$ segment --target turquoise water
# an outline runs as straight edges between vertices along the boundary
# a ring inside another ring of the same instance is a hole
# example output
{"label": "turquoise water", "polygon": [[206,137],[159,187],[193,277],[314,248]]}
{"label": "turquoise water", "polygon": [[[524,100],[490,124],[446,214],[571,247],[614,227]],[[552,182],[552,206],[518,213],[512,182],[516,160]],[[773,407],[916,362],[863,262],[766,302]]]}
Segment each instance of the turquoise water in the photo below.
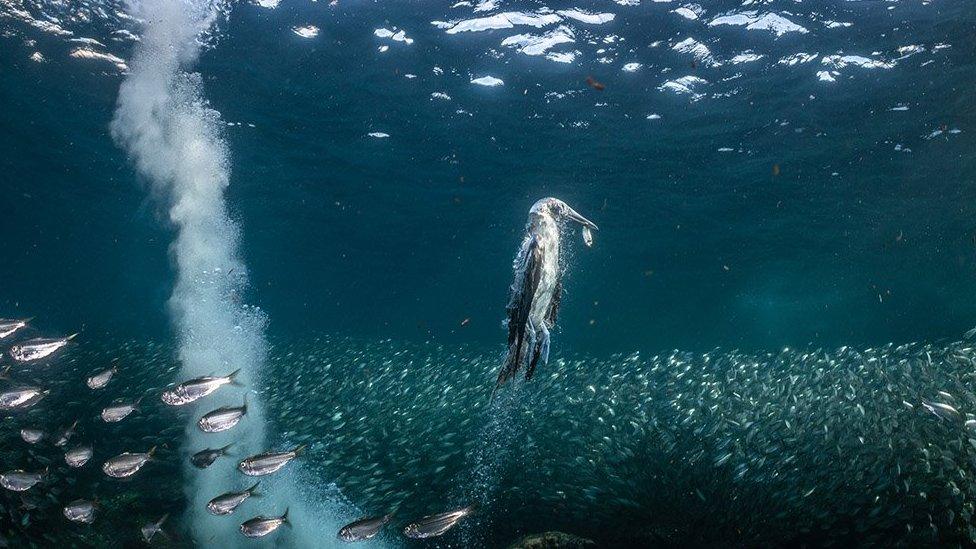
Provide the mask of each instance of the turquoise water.
{"label": "turquoise water", "polygon": [[[559,529],[608,546],[948,542],[970,540],[972,447],[965,421],[973,407],[968,332],[976,315],[970,293],[974,276],[973,8],[964,2],[579,3],[381,4],[284,1],[275,5],[170,1],[150,4],[0,0],[0,235],[0,318],[34,318],[30,330],[6,340],[81,333],[49,366],[15,366],[12,380],[53,388],[30,412],[4,421],[4,469],[39,469],[63,457],[51,444],[28,448],[16,432],[30,422],[51,431],[76,419],[97,453],[89,468],[75,473],[64,466],[28,495],[46,503],[25,511],[17,494],[5,493],[0,532],[12,542],[51,537],[96,545],[137,543],[139,525],[169,512],[170,545],[226,546],[246,542],[236,529],[247,517],[289,511],[293,523],[262,542],[292,547],[331,542],[340,526],[365,514],[398,513],[375,543],[406,544],[397,531],[412,519],[479,501],[480,511],[429,545],[503,546],[526,534]],[[529,207],[542,196],[558,196],[601,227],[590,249],[569,229],[564,236],[564,291],[550,364],[489,407],[487,400],[504,353],[506,296]],[[308,443],[305,455],[262,484],[266,494],[231,517],[207,517],[200,504],[245,482],[227,460],[202,473],[188,466],[190,452],[235,440],[235,457]],[[165,385],[240,368],[245,387],[222,390],[193,410],[171,410],[157,399]],[[167,446],[133,482],[108,482],[94,462],[154,444]],[[191,422],[212,407],[238,404],[246,391],[254,408],[238,432],[207,438]],[[106,505],[90,528],[69,524],[59,508],[75,497],[97,497]],[[111,400],[143,395],[146,409],[119,425],[103,425],[95,416]],[[125,356],[118,384],[93,402],[81,379]],[[959,417],[929,412],[922,401],[952,405]],[[471,82],[488,75],[503,82],[495,87]]]}

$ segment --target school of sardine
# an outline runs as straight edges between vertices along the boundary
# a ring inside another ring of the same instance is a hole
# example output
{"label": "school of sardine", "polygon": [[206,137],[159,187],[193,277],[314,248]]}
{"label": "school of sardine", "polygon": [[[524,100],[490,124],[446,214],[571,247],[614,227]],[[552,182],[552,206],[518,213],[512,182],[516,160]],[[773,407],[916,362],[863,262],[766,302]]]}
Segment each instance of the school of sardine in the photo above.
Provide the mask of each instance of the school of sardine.
{"label": "school of sardine", "polygon": [[[407,537],[446,535],[493,519],[490,544],[499,545],[520,536],[542,516],[564,529],[612,545],[688,543],[776,544],[798,539],[841,545],[850,543],[918,545],[976,543],[976,391],[976,341],[971,333],[959,342],[893,344],[875,348],[789,349],[766,353],[717,350],[703,353],[674,352],[653,356],[555,357],[536,378],[487,408],[483,402],[499,358],[496,351],[326,337],[299,342],[271,340],[268,360],[277,375],[254,389],[275,412],[272,427],[299,447],[238,459],[242,476],[274,473],[305,450],[308,469],[334,480],[344,497],[371,509],[395,509],[402,522],[384,514],[365,519],[354,516],[335,536],[348,542],[383,535],[385,525]],[[201,415],[172,422],[174,408],[151,404],[136,422],[103,423],[97,411],[115,405],[118,394],[73,402],[60,396],[117,364],[141,364],[139,372],[116,369],[111,386],[130,393],[171,391],[176,401],[197,400],[232,382],[232,376],[214,376],[165,387],[179,367],[170,348],[152,343],[113,343],[100,346],[73,343],[66,359],[41,373],[15,368],[0,395],[30,388],[29,394],[8,398],[11,419],[1,432],[20,442],[7,450],[10,469],[0,474],[0,486],[25,498],[8,512],[17,515],[18,530],[44,536],[29,518],[89,509],[82,503],[143,487],[130,497],[155,502],[131,528],[136,537],[166,510],[178,510],[155,493],[158,470],[177,471],[172,449],[154,460],[148,447],[178,447],[187,421],[201,422]],[[518,450],[507,466],[519,483],[485,497],[468,488],[472,455],[488,444],[481,429],[500,407],[509,407],[518,426],[506,443]],[[247,503],[255,518],[241,524],[243,535],[268,535],[285,522],[274,510]],[[256,486],[215,496],[205,507],[213,515],[240,514],[240,506],[254,495]],[[125,483],[80,482],[71,476],[93,458],[103,465],[99,475],[126,479]],[[485,511],[471,514],[442,500],[446,493],[456,505],[477,501]],[[331,386],[329,399],[309,399],[306,395],[323,384]],[[24,408],[22,404],[46,392],[51,403]],[[163,492],[178,500],[180,486]],[[92,527],[113,511],[105,507]]]}

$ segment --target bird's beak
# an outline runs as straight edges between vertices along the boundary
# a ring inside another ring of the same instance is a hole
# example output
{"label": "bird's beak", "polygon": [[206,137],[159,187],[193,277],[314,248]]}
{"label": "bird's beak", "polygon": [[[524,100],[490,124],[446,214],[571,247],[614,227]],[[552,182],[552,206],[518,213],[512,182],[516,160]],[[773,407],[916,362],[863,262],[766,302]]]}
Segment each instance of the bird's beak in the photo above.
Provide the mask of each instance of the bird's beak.
{"label": "bird's beak", "polygon": [[568,218],[594,230],[599,230],[597,225],[587,219],[567,205],[565,214]]}

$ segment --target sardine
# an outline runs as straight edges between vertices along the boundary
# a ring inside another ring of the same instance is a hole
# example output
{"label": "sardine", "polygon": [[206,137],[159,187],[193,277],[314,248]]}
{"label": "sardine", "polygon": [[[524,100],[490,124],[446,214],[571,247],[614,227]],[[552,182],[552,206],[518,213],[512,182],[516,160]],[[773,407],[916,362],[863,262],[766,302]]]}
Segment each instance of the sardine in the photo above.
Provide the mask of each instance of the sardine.
{"label": "sardine", "polygon": [[46,472],[37,472],[29,473],[22,470],[14,470],[0,474],[0,486],[8,490],[19,492],[28,490],[41,481]]}
{"label": "sardine", "polygon": [[0,319],[0,339],[3,339],[13,334],[26,326],[30,321],[30,319],[23,320],[7,319]]}
{"label": "sardine", "polygon": [[340,529],[337,535],[338,539],[348,542],[362,541],[370,539],[377,535],[382,528],[392,519],[393,513],[377,517],[369,517],[360,519],[349,524]]}
{"label": "sardine", "polygon": [[224,385],[231,384],[241,386],[234,379],[241,369],[238,369],[226,376],[219,377],[207,376],[191,379],[163,392],[161,398],[164,403],[173,406],[179,406],[187,404],[209,395]]}
{"label": "sardine", "polygon": [[404,536],[414,539],[422,539],[439,536],[443,534],[452,528],[463,518],[473,513],[478,505],[474,504],[464,508],[448,512],[427,516],[407,525],[403,530]]}
{"label": "sardine", "polygon": [[72,448],[65,453],[65,461],[68,466],[74,468],[78,468],[83,466],[90,460],[93,455],[93,449],[91,446],[82,444]]}
{"label": "sardine", "polygon": [[75,420],[70,427],[59,429],[55,435],[55,446],[60,447],[66,446],[70,439],[74,434],[79,421]]}
{"label": "sardine", "polygon": [[283,524],[288,524],[287,516],[289,511],[287,510],[279,517],[269,517],[259,516],[251,519],[241,524],[240,529],[245,536],[251,538],[262,537],[271,533]]}
{"label": "sardine", "polygon": [[224,407],[218,408],[204,415],[197,423],[200,430],[210,433],[221,432],[233,428],[247,412],[247,401],[245,394],[243,406],[239,407]]}
{"label": "sardine", "polygon": [[8,353],[10,357],[19,362],[26,362],[38,360],[48,357],[66,345],[79,334],[76,333],[64,338],[34,338],[15,345],[11,346]]}
{"label": "sardine", "polygon": [[150,543],[155,535],[161,532],[162,525],[168,518],[169,514],[167,513],[162,516],[158,521],[147,523],[141,527],[141,533],[143,538],[146,543]]}
{"label": "sardine", "polygon": [[249,476],[260,476],[270,474],[276,472],[301,453],[305,447],[304,443],[290,451],[274,453],[266,453],[260,454],[246,458],[239,463],[238,467],[241,472]]}
{"label": "sardine", "polygon": [[117,372],[117,366],[112,367],[102,371],[86,379],[86,385],[91,389],[95,390],[103,388],[109,383]]}
{"label": "sardine", "polygon": [[63,515],[70,520],[79,523],[90,524],[94,521],[95,513],[95,503],[89,500],[79,499],[71,502],[63,508]]}
{"label": "sardine", "polygon": [[43,390],[37,387],[28,386],[15,389],[11,389],[0,393],[0,410],[9,410],[17,408],[27,408],[37,403],[49,393],[49,390]]}
{"label": "sardine", "polygon": [[213,498],[207,505],[207,509],[210,513],[218,516],[231,514],[235,511],[237,507],[250,497],[259,497],[259,495],[255,490],[259,484],[257,481],[255,484],[243,491],[239,492],[229,492]]}
{"label": "sardine", "polygon": [[227,454],[227,450],[233,445],[228,445],[218,449],[206,449],[193,454],[190,459],[192,464],[198,468],[203,469],[208,467],[211,465],[220,457]]}
{"label": "sardine", "polygon": [[23,428],[20,432],[22,439],[26,442],[30,444],[34,444],[38,442],[44,438],[45,433],[39,429]]}
{"label": "sardine", "polygon": [[101,413],[102,420],[108,423],[120,422],[127,417],[134,411],[138,410],[141,399],[141,397],[132,403],[117,403],[104,408]]}
{"label": "sardine", "polygon": [[593,243],[593,236],[590,227],[583,225],[582,230],[582,236],[584,244],[588,247],[591,247]]}
{"label": "sardine", "polygon": [[125,478],[131,476],[140,470],[152,457],[156,449],[155,445],[147,453],[134,453],[126,452],[111,458],[104,463],[102,468],[106,475],[116,478]]}

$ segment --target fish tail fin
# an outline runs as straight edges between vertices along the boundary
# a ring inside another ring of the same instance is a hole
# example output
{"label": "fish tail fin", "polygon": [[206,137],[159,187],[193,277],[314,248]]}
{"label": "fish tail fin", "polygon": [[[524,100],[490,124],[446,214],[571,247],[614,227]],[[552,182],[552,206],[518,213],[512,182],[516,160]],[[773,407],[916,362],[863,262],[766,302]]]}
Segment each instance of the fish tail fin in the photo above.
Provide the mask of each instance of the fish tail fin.
{"label": "fish tail fin", "polygon": [[165,513],[156,523],[156,526],[159,527],[169,518],[169,513]]}
{"label": "fish tail fin", "polygon": [[66,341],[70,341],[77,337],[79,334],[80,333],[75,333],[65,337]]}
{"label": "fish tail fin", "polygon": [[292,451],[296,456],[303,454],[307,447],[307,445],[303,443],[295,447]]}
{"label": "fish tail fin", "polygon": [[236,380],[236,376],[240,373],[241,369],[242,368],[238,368],[238,369],[232,372],[226,376],[231,385],[237,386],[242,388],[244,385]]}
{"label": "fish tail fin", "polygon": [[228,451],[234,444],[235,443],[231,443],[225,446],[219,449],[222,455],[228,455]]}
{"label": "fish tail fin", "polygon": [[137,410],[141,409],[140,408],[141,403],[144,397],[145,396],[141,396],[137,398],[133,404],[133,408]]}
{"label": "fish tail fin", "polygon": [[156,447],[155,445],[151,447],[147,453],[147,454],[150,458],[153,457],[157,449],[157,445]]}
{"label": "fish tail fin", "polygon": [[261,497],[263,496],[259,492],[255,492],[260,483],[260,481],[254,483],[251,487],[247,488],[246,491],[249,495],[249,497]]}
{"label": "fish tail fin", "polygon": [[468,506],[464,508],[465,514],[470,515],[476,512],[480,509],[480,503],[478,502],[474,502]]}
{"label": "fish tail fin", "polygon": [[285,513],[281,516],[282,522],[290,527],[291,527],[291,523],[288,517],[289,512],[289,508],[286,508]]}
{"label": "fish tail fin", "polygon": [[248,403],[248,394],[246,391],[243,396],[243,404],[242,409],[243,407],[243,413],[245,414],[247,413]]}

